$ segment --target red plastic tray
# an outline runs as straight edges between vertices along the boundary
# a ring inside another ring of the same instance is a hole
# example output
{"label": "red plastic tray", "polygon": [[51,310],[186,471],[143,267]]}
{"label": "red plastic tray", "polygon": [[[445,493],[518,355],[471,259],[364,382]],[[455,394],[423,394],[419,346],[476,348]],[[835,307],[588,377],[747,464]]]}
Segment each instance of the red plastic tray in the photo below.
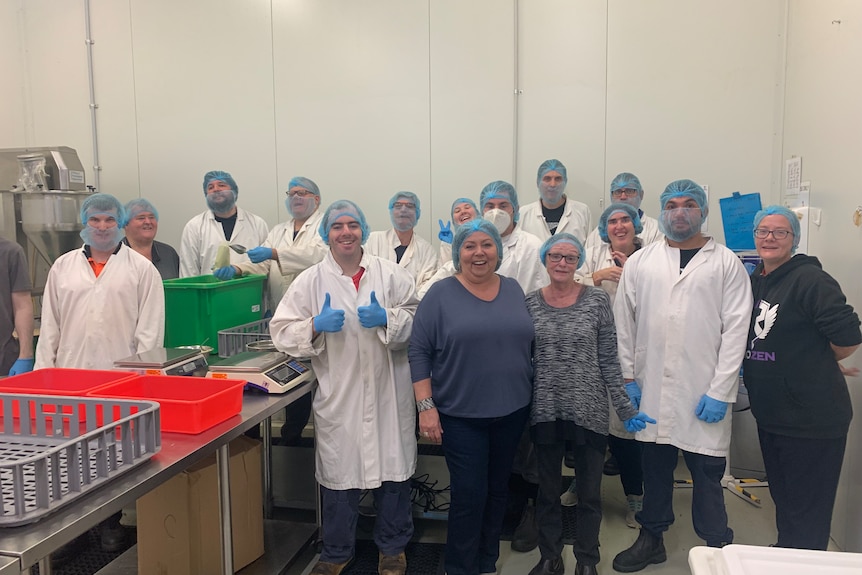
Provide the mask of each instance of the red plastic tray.
{"label": "red plastic tray", "polygon": [[[52,395],[76,397],[86,396],[88,392],[93,391],[110,384],[136,377],[135,373],[124,371],[72,369],[68,368],[45,368],[14,376],[0,380],[0,392],[7,393],[37,395]],[[86,410],[82,407],[79,411],[80,422],[85,422]],[[13,417],[20,417],[17,404],[13,405]],[[35,407],[31,405],[30,414],[31,418],[36,418]],[[65,407],[63,413],[71,413],[71,407]]]}
{"label": "red plastic tray", "polygon": [[98,397],[128,399],[144,399],[160,402],[161,431],[194,434],[200,433],[241,412],[243,388],[246,382],[241,380],[202,378],[183,376],[163,376],[139,376],[102,387],[86,394],[90,397]]}

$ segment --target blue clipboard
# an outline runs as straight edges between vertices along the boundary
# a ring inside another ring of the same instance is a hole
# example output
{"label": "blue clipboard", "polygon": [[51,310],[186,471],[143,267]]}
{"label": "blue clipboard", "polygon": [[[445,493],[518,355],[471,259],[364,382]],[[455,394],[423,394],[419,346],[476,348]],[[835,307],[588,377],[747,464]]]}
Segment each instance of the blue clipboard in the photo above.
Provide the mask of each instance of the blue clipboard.
{"label": "blue clipboard", "polygon": [[719,199],[726,246],[733,251],[755,250],[753,232],[753,219],[757,212],[762,209],[761,197],[759,193],[752,193],[743,195],[739,192],[734,192],[731,197]]}

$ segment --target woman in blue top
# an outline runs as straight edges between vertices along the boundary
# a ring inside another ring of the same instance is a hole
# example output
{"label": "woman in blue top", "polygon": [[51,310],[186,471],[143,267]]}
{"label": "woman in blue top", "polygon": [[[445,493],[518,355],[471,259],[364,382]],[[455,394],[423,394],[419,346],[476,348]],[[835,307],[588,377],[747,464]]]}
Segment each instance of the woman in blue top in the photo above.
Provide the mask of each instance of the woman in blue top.
{"label": "woman in blue top", "polygon": [[496,572],[500,535],[507,497],[507,483],[518,442],[527,420],[532,392],[531,348],[534,336],[533,323],[525,305],[524,294],[515,280],[495,273],[501,263],[502,241],[495,227],[488,220],[476,219],[461,226],[454,236],[452,252],[456,274],[433,285],[416,310],[410,343],[409,359],[422,436],[443,445],[450,476],[451,494],[445,564],[448,575],[476,575]]}

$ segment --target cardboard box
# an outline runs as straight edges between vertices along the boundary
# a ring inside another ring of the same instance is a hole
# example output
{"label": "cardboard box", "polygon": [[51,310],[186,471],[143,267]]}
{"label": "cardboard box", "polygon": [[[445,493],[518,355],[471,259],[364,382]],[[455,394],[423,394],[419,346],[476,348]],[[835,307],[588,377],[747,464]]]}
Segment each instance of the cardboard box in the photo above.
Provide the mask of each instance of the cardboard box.
{"label": "cardboard box", "polygon": [[[216,462],[214,455],[188,469],[137,500],[138,573],[154,575],[196,575],[221,573],[221,542]],[[234,569],[238,570],[254,561],[264,553],[261,460],[262,443],[241,435],[230,444],[230,483]]]}

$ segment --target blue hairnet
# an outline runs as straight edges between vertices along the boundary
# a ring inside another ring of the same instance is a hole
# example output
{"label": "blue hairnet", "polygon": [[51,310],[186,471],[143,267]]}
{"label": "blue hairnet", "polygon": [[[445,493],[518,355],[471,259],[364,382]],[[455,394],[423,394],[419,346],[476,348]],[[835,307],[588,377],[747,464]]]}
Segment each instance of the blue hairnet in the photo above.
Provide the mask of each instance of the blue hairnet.
{"label": "blue hairnet", "polygon": [[566,167],[558,160],[554,159],[550,159],[545,161],[539,166],[537,174],[537,186],[541,181],[543,176],[550,171],[557,171],[562,177],[564,182],[567,182],[567,174]]}
{"label": "blue hairnet", "polygon": [[325,212],[320,224],[318,231],[324,243],[329,244],[329,233],[333,223],[340,217],[344,215],[349,215],[360,224],[362,235],[361,241],[363,245],[367,239],[370,232],[366,219],[362,211],[354,202],[347,200],[338,200],[329,206]]}
{"label": "blue hairnet", "polygon": [[320,192],[318,187],[314,181],[304,177],[298,176],[291,179],[288,185],[288,190],[289,190],[295,187],[299,187],[309,191],[316,196],[320,198]]}
{"label": "blue hairnet", "polygon": [[141,213],[147,212],[151,212],[157,221],[159,220],[159,216],[158,212],[151,202],[143,198],[140,198],[129,201],[125,206],[126,213],[128,221],[133,219]]}
{"label": "blue hairnet", "polygon": [[665,205],[670,199],[680,197],[691,197],[696,201],[701,210],[703,222],[706,218],[708,213],[708,207],[706,195],[704,189],[694,181],[687,179],[683,179],[674,181],[667,185],[660,197],[660,204],[663,211]]}
{"label": "blue hairnet", "polygon": [[567,243],[574,246],[578,251],[579,257],[576,269],[580,268],[584,261],[585,257],[585,251],[583,245],[579,239],[572,234],[563,232],[564,233],[557,233],[546,240],[542,245],[539,251],[539,256],[543,265],[546,265],[546,257],[548,252],[553,245],[560,243]]}
{"label": "blue hairnet", "polygon": [[391,211],[396,201],[400,198],[404,198],[408,201],[414,203],[415,207],[415,216],[417,223],[421,213],[419,198],[414,193],[407,191],[400,191],[391,197],[387,208]]}
{"label": "blue hairnet", "polygon": [[94,193],[86,198],[82,204],[80,213],[81,223],[86,227],[89,217],[98,214],[109,214],[114,216],[117,222],[119,228],[124,228],[128,221],[125,209],[118,199],[111,195],[102,193]]}
{"label": "blue hairnet", "polygon": [[640,234],[643,230],[643,226],[637,210],[631,205],[623,203],[613,203],[607,208],[601,214],[598,226],[598,233],[603,242],[610,243],[607,229],[608,225],[608,221],[615,212],[624,212],[630,217],[633,223],[635,235]]}
{"label": "blue hairnet", "polygon": [[233,191],[236,198],[238,195],[238,188],[236,182],[228,172],[217,170],[210,171],[205,174],[203,182],[203,189],[204,195],[206,195],[208,186],[211,181],[217,180],[222,181],[229,185]]}
{"label": "blue hairnet", "polygon": [[796,251],[799,245],[801,232],[799,220],[797,214],[789,208],[778,205],[770,205],[759,211],[755,214],[753,226],[756,229],[764,217],[771,215],[777,215],[784,216],[787,220],[790,226],[793,236],[792,252]]}
{"label": "blue hairnet", "polygon": [[452,203],[450,211],[450,217],[454,217],[454,210],[456,206],[465,203],[469,204],[474,210],[478,216],[479,211],[474,201],[468,198],[458,198]]}
{"label": "blue hairnet", "polygon": [[480,193],[480,205],[483,211],[488,200],[493,199],[507,199],[512,205],[514,213],[513,219],[516,223],[519,219],[519,206],[517,193],[513,185],[504,181],[494,181],[485,186]]}
{"label": "blue hairnet", "polygon": [[610,191],[611,195],[615,191],[622,189],[634,189],[639,192],[643,192],[643,188],[639,179],[635,174],[624,172],[617,175],[612,181],[610,185]]}
{"label": "blue hairnet", "polygon": [[491,222],[482,218],[477,218],[464,224],[456,230],[452,244],[452,259],[455,269],[460,272],[461,271],[460,258],[460,249],[465,240],[471,235],[476,232],[483,232],[492,238],[496,244],[497,252],[497,261],[495,271],[499,269],[501,265],[503,257],[503,251],[502,240],[500,234]]}

